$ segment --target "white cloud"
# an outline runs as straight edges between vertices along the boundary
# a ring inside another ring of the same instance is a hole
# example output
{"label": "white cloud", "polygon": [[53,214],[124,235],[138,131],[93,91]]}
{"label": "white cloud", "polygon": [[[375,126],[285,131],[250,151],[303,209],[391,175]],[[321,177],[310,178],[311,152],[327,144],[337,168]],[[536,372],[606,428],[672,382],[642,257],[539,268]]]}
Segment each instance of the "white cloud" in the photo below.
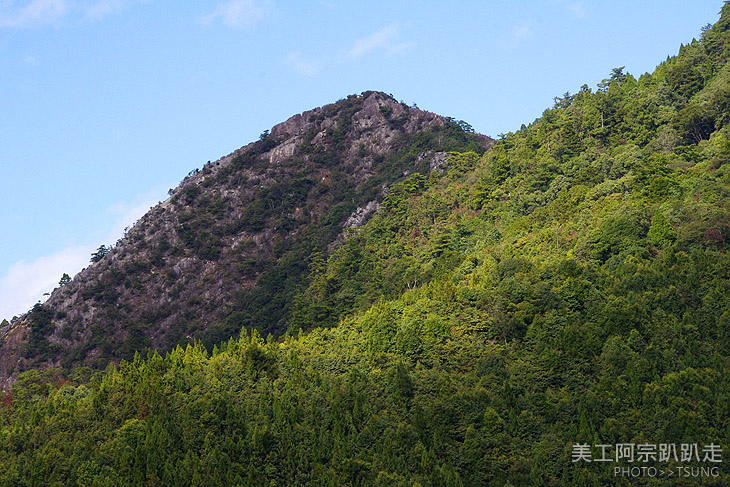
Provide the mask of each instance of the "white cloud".
{"label": "white cloud", "polygon": [[84,245],[78,245],[60,250],[50,255],[39,257],[30,262],[20,261],[12,265],[4,275],[0,277],[0,320],[27,312],[36,302],[46,300],[45,294],[57,287],[63,272],[73,276],[90,264],[90,255],[101,245],[111,245],[124,235],[126,228],[131,226],[154,205],[158,203],[160,190],[139,199],[137,203],[122,202],[109,208],[107,212],[113,223],[100,241]]}
{"label": "white cloud", "polygon": [[268,11],[271,3],[267,0],[229,0],[229,1],[219,4],[217,8],[210,14],[203,17],[203,24],[209,24],[215,21],[219,20],[226,26],[235,28],[250,27],[262,20]]}
{"label": "white cloud", "polygon": [[45,299],[44,293],[52,291],[57,285],[63,273],[75,274],[88,264],[92,247],[77,246],[65,249],[51,255],[41,257],[29,263],[22,261],[13,264],[5,275],[0,280],[0,319],[10,319],[15,315],[19,315],[27,311],[37,302]]}
{"label": "white cloud", "polygon": [[525,39],[531,37],[535,34],[535,30],[537,26],[537,22],[533,19],[531,19],[520,23],[516,25],[513,31],[514,38],[517,40]]}
{"label": "white cloud", "polygon": [[401,32],[401,28],[398,21],[384,27],[378,31],[370,35],[357,40],[345,55],[346,59],[356,59],[376,50],[382,50],[388,55],[400,54],[406,51],[413,46],[413,43],[399,42]]}
{"label": "white cloud", "polygon": [[574,17],[579,18],[584,18],[586,15],[584,8],[583,2],[574,2],[569,4],[565,5],[565,7]]}
{"label": "white cloud", "polygon": [[29,55],[24,58],[23,63],[24,64],[28,66],[35,67],[39,65],[38,59],[36,57],[32,56]]}
{"label": "white cloud", "polygon": [[314,76],[321,68],[321,63],[305,59],[300,51],[296,51],[290,53],[285,60],[286,64],[291,66],[297,73],[307,76]]}
{"label": "white cloud", "polygon": [[69,3],[65,0],[33,0],[24,2],[15,0],[5,0],[0,3],[0,28],[24,28],[40,26],[55,22],[61,18],[69,11],[70,7]]}

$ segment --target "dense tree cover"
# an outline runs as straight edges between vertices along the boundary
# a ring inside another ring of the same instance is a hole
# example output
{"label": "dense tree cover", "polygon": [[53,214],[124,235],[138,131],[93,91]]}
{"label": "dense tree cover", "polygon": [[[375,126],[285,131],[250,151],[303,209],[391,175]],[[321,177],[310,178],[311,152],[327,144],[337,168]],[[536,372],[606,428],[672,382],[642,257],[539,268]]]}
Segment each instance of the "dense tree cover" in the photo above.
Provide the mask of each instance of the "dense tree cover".
{"label": "dense tree cover", "polygon": [[[585,85],[578,93],[562,95],[537,121],[507,135],[485,155],[467,151],[452,154],[441,173],[416,173],[390,189],[377,216],[355,231],[329,255],[321,253],[310,268],[310,286],[292,300],[292,333],[280,342],[246,332],[209,350],[196,342],[162,357],[154,352],[92,376],[83,368],[66,377],[59,371],[27,372],[3,398],[0,413],[0,485],[465,485],[666,485],[666,479],[614,477],[612,465],[571,461],[573,444],[721,444],[725,462],[730,438],[730,122],[730,4],[725,3],[720,21],[651,73],[637,78],[616,67],[594,92]],[[725,485],[728,467],[719,463],[719,477],[675,478],[673,485]],[[45,317],[38,309],[37,328],[43,328]]]}

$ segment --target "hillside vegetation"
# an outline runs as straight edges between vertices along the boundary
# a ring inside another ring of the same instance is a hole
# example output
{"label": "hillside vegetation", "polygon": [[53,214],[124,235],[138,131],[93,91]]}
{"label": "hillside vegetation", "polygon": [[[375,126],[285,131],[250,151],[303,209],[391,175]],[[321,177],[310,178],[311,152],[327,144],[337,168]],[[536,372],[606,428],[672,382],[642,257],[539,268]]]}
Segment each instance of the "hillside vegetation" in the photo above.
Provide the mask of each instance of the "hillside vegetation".
{"label": "hillside vegetation", "polygon": [[114,246],[101,246],[92,256],[92,264],[71,280],[63,280],[48,300],[9,325],[0,325],[0,390],[6,389],[21,371],[51,365],[69,368],[84,365],[102,369],[109,363],[132,359],[136,350],[156,349],[163,353],[191,340],[201,340],[209,348],[245,328],[280,337],[291,327],[293,298],[307,286],[311,264],[342,240],[345,230],[361,225],[376,212],[388,188],[415,172],[426,174],[440,168],[448,151],[474,150],[481,153],[494,142],[472,131],[466,124],[399,103],[391,95],[370,91],[297,115],[261,134],[260,139],[218,160],[190,172],[168,198],[145,214]]}
{"label": "hillside vegetation", "polygon": [[[666,485],[666,478],[614,476],[613,465],[573,461],[574,444],[718,444],[727,463],[730,442],[730,23],[730,3],[725,3],[719,21],[649,74],[637,78],[616,67],[595,91],[584,85],[577,93],[562,95],[534,122],[502,137],[489,151],[453,151],[439,171],[416,171],[387,190],[377,214],[326,250],[313,253],[305,286],[290,295],[286,337],[264,339],[253,329],[208,348],[198,341],[163,354],[148,351],[99,373],[80,366],[70,375],[58,369],[25,372],[3,398],[0,413],[0,485],[139,485],[526,486]],[[717,475],[673,478],[673,485],[727,485],[728,464],[716,462]],[[666,468],[710,465],[701,462],[638,463]]]}

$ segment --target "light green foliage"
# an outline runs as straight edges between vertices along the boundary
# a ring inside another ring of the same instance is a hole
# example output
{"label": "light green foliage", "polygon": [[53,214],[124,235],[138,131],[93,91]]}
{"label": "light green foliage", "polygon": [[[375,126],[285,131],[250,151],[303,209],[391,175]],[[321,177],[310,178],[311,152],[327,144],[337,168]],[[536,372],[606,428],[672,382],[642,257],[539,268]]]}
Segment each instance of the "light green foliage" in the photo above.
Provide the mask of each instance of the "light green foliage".
{"label": "light green foliage", "polygon": [[659,246],[663,246],[670,243],[676,239],[676,234],[671,225],[661,212],[657,212],[652,219],[651,225],[648,232],[647,237],[648,242],[652,243]]}

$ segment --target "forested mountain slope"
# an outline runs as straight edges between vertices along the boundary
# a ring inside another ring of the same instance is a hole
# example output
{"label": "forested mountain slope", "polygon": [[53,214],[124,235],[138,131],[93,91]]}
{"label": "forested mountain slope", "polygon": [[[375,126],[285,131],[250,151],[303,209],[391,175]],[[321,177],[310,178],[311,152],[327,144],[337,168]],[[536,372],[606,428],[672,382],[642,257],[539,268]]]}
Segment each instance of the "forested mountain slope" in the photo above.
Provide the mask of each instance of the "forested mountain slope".
{"label": "forested mountain slope", "polygon": [[[440,172],[416,172],[388,189],[377,214],[326,253],[314,255],[306,286],[290,300],[290,334],[280,341],[249,331],[209,349],[199,342],[162,354],[141,355],[99,374],[80,367],[70,376],[53,369],[23,373],[0,409],[1,485],[365,485],[430,486],[535,485],[667,485],[668,478],[615,476],[613,467],[650,466],[673,472],[672,485],[726,485],[730,421],[730,78],[730,4],[726,3],[718,22],[651,73],[637,78],[616,67],[595,92],[584,85],[576,94],[564,94],[533,123],[503,137],[485,154],[464,150],[451,154]],[[698,445],[698,459],[672,458],[635,463],[573,461],[576,444],[610,446],[609,457],[615,445]],[[722,462],[707,462],[708,445],[720,445]]]}
{"label": "forested mountain slope", "polygon": [[368,92],[297,115],[263,133],[259,140],[188,175],[166,200],[142,217],[114,247],[102,247],[93,255],[93,264],[53,292],[48,301],[9,326],[0,329],[0,385],[9,384],[18,372],[31,367],[88,365],[100,368],[121,358],[131,359],[135,351],[150,347],[163,351],[198,338],[209,346],[229,338],[244,327],[280,337],[290,324],[292,299],[306,284],[311,260],[327,253],[348,228],[360,225],[378,208],[386,190],[412,172],[426,173],[439,168],[448,151],[472,149],[482,152],[494,141],[474,133],[467,125],[398,102],[381,92]]}

